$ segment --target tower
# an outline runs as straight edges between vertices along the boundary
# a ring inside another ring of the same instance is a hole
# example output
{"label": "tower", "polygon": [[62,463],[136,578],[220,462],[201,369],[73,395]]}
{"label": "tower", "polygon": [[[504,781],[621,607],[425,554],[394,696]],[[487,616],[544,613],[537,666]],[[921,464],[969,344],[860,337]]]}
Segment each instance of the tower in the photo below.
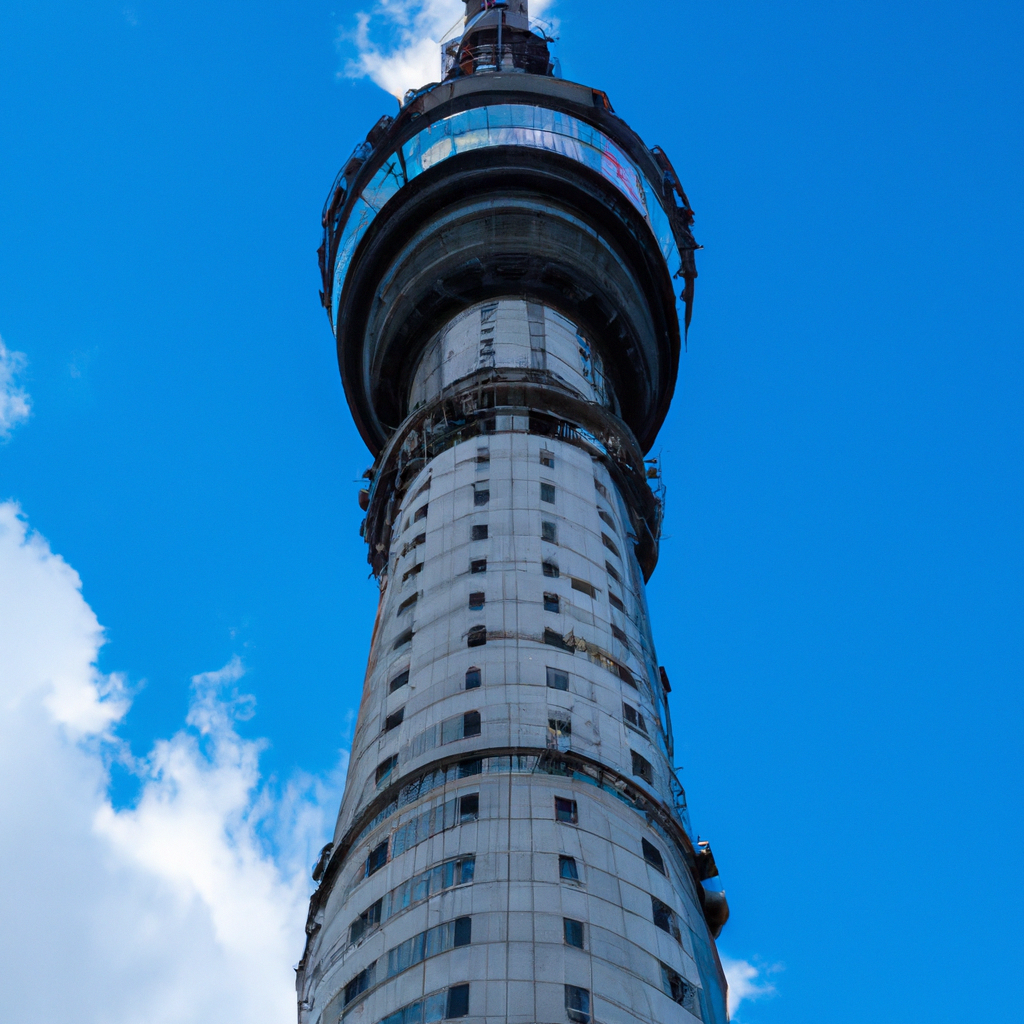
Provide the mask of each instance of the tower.
{"label": "tower", "polygon": [[335,834],[315,867],[306,946],[297,974],[300,1024],[416,1024],[460,1017],[490,1023],[726,1021],[725,981],[713,942],[728,914],[710,847],[693,841],[682,787],[674,772],[668,677],[655,658],[644,587],[656,565],[662,510],[657,466],[645,461],[672,397],[695,278],[690,205],[664,152],[648,148],[614,112],[605,93],[555,77],[545,35],[530,28],[526,0],[468,0],[464,26],[442,49],[442,81],[408,93],[397,117],[382,117],[343,167],[324,207],[323,300],[335,332],[342,379],[354,418],[375,459],[359,501],[367,514],[361,530],[381,592],[346,786]]}

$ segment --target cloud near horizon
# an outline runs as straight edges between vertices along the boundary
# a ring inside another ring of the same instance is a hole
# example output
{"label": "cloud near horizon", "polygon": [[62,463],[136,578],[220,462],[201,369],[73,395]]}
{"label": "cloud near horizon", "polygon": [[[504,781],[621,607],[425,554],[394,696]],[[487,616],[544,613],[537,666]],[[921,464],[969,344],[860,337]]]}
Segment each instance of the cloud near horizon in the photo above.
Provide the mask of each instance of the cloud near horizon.
{"label": "cloud near horizon", "polygon": [[[293,966],[301,955],[310,863],[332,829],[348,755],[342,753],[336,771],[325,781],[297,773],[283,788],[261,779],[258,760],[264,742],[240,737],[235,723],[252,715],[253,699],[235,688],[245,669],[237,657],[221,670],[194,676],[188,716],[183,728],[138,759],[116,734],[131,706],[124,678],[95,668],[104,632],[82,595],[80,577],[26,522],[16,503],[0,503],[0,768],[0,908],[0,1020],[93,1024],[187,1024],[214,1019],[259,1024],[292,1020],[295,1012]],[[109,797],[109,766],[114,760],[138,776],[141,794],[133,807],[116,808]]]}

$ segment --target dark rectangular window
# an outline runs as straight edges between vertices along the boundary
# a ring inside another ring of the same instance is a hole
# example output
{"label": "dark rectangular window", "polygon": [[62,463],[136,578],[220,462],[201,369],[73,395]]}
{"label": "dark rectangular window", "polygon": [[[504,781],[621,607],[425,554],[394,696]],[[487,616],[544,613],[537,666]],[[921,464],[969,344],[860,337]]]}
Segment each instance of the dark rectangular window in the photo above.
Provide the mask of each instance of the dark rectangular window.
{"label": "dark rectangular window", "polygon": [[624,644],[628,644],[628,639],[626,633],[620,628],[613,623],[611,625],[611,631],[614,638]]}
{"label": "dark rectangular window", "polygon": [[568,1020],[574,1024],[591,1024],[590,1005],[590,991],[583,988],[571,985],[565,985],[565,1003]]}
{"label": "dark rectangular window", "polygon": [[540,463],[549,468],[554,468],[554,456],[552,452],[543,449],[540,453]]}
{"label": "dark rectangular window", "polygon": [[415,513],[413,518],[413,522],[419,521],[426,518],[428,513],[428,504],[424,503]]}
{"label": "dark rectangular window", "polygon": [[623,603],[619,597],[610,591],[609,592],[609,601],[612,606],[621,612],[625,612],[625,608]]}
{"label": "dark rectangular window", "polygon": [[616,663],[616,668],[620,678],[634,688],[637,688],[637,684],[633,675],[629,669],[620,664]]}
{"label": "dark rectangular window", "polygon": [[548,719],[548,728],[554,733],[556,737],[566,737],[571,736],[571,721],[567,719],[552,719]]}
{"label": "dark rectangular window", "polygon": [[485,596],[484,592],[472,592],[469,596],[469,610],[480,610],[484,607],[485,601]]}
{"label": "dark rectangular window", "polygon": [[418,593],[415,593],[400,604],[396,614],[401,615],[416,603],[418,599]]}
{"label": "dark rectangular window", "polygon": [[469,984],[462,984],[450,987],[448,993],[446,1019],[464,1017],[469,1014]]}
{"label": "dark rectangular window", "polygon": [[489,501],[489,488],[474,487],[474,506],[481,506],[487,504]]}
{"label": "dark rectangular window", "polygon": [[673,969],[667,965],[660,963],[663,991],[674,1001],[685,1008],[696,1017],[701,1018],[696,988],[684,979]]}
{"label": "dark rectangular window", "polygon": [[473,711],[465,712],[463,719],[463,736],[468,738],[481,735],[481,720],[479,711]]}
{"label": "dark rectangular window", "polygon": [[590,598],[595,598],[597,591],[588,581],[572,577],[570,579],[572,589],[587,594]]}
{"label": "dark rectangular window", "polygon": [[411,642],[414,634],[412,629],[408,629],[398,636],[393,645],[393,649],[396,650],[405,644]]}
{"label": "dark rectangular window", "polygon": [[488,464],[490,460],[489,449],[485,448],[478,448],[477,450],[476,461],[478,465]]}
{"label": "dark rectangular window", "polygon": [[344,1003],[346,1006],[353,1000],[364,992],[374,983],[376,962],[375,962],[355,976],[345,987],[344,996]]}
{"label": "dark rectangular window", "polygon": [[623,717],[627,724],[640,731],[646,734],[647,730],[645,721],[641,713],[625,702],[623,704]]}
{"label": "dark rectangular window", "polygon": [[405,670],[391,680],[389,687],[389,692],[394,692],[409,683],[409,670]]}
{"label": "dark rectangular window", "polygon": [[613,567],[611,563],[606,561],[606,570],[611,578],[621,585],[621,577],[617,570]]}
{"label": "dark rectangular window", "polygon": [[388,845],[388,841],[386,840],[371,851],[367,857],[366,866],[366,875],[369,876],[387,864]]}
{"label": "dark rectangular window", "polygon": [[559,596],[556,594],[545,592],[543,595],[543,602],[544,610],[557,613],[559,610]]}
{"label": "dark rectangular window", "polygon": [[550,667],[546,667],[547,682],[547,686],[559,690],[569,690],[569,678],[566,672]]}
{"label": "dark rectangular window", "polygon": [[471,561],[470,568],[471,573],[481,573],[486,572],[487,566],[487,560],[485,559],[476,559]]}
{"label": "dark rectangular window", "polygon": [[404,706],[393,713],[387,716],[385,722],[384,731],[388,732],[399,726],[402,722],[404,718]]}
{"label": "dark rectangular window", "polygon": [[562,635],[556,631],[549,628],[545,628],[544,635],[544,642],[563,651],[572,652],[576,649],[566,643]]}
{"label": "dark rectangular window", "polygon": [[482,625],[474,625],[469,629],[467,637],[467,646],[471,648],[486,644],[487,638],[486,626]]}
{"label": "dark rectangular window", "polygon": [[583,923],[575,919],[563,918],[564,940],[566,944],[582,949],[584,948]]}
{"label": "dark rectangular window", "polygon": [[594,482],[595,488],[599,494],[600,494],[605,498],[610,500],[608,492],[605,486],[599,481],[595,478]]}
{"label": "dark rectangular window", "polygon": [[454,920],[454,927],[453,946],[458,947],[471,944],[471,927],[472,921],[471,917],[461,917]]}
{"label": "dark rectangular window", "polygon": [[542,482],[540,486],[540,495],[543,502],[554,503],[555,499],[555,488],[553,484]]}
{"label": "dark rectangular window", "polygon": [[418,562],[405,572],[402,578],[403,582],[407,581],[411,577],[421,572],[423,568],[423,562]]}
{"label": "dark rectangular window", "polygon": [[609,513],[599,508],[598,510],[599,516],[613,531],[617,533],[615,523]]}
{"label": "dark rectangular window", "polygon": [[661,873],[667,876],[667,872],[661,852],[652,844],[645,839],[642,839],[642,850],[645,861]]}
{"label": "dark rectangular window", "polygon": [[555,578],[559,578],[559,567],[553,562],[549,560],[542,562],[542,569],[544,577]]}
{"label": "dark rectangular window", "polygon": [[571,823],[577,823],[578,819],[577,804],[575,800],[564,798],[555,797],[555,816],[557,821]]}
{"label": "dark rectangular window", "polygon": [[603,545],[610,550],[614,554],[619,557],[621,556],[617,547],[613,541],[603,532],[601,535]]}
{"label": "dark rectangular window", "polygon": [[655,897],[651,896],[653,921],[657,927],[672,935],[676,940],[681,942],[680,930],[676,916],[673,910]]}
{"label": "dark rectangular window", "polygon": [[465,690],[481,687],[481,669],[473,667],[468,669],[465,675]]}
{"label": "dark rectangular window", "polygon": [[392,755],[380,763],[377,768],[375,774],[375,779],[378,784],[390,775],[390,774],[397,764],[398,760],[398,755]]}
{"label": "dark rectangular window", "polygon": [[541,536],[543,541],[555,544],[557,543],[557,528],[555,523],[550,521],[542,521],[541,526]]}
{"label": "dark rectangular window", "polygon": [[479,816],[479,793],[465,794],[459,798],[459,815],[460,823],[476,820]]}
{"label": "dark rectangular window", "polygon": [[635,751],[631,750],[632,768],[633,774],[638,776],[648,783],[653,785],[653,769],[651,763],[641,755]]}
{"label": "dark rectangular window", "polygon": [[471,529],[471,540],[475,541],[488,539],[488,527],[485,523],[481,525],[473,525]]}
{"label": "dark rectangular window", "polygon": [[572,856],[559,855],[559,875],[561,879],[579,880],[578,868],[575,860]]}
{"label": "dark rectangular window", "polygon": [[382,900],[379,899],[351,923],[349,943],[353,944],[359,940],[367,930],[378,924],[381,919]]}
{"label": "dark rectangular window", "polygon": [[458,778],[465,778],[482,773],[482,759],[478,758],[462,761],[458,765]]}

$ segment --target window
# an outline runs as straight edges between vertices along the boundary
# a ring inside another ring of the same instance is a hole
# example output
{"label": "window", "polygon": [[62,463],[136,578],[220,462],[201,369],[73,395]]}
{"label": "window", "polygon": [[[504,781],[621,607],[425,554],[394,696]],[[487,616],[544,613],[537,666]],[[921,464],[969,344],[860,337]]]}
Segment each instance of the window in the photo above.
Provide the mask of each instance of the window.
{"label": "window", "polygon": [[488,464],[490,460],[489,452],[489,448],[477,448],[476,463],[480,465]]}
{"label": "window", "polygon": [[359,940],[367,930],[380,923],[381,917],[382,899],[379,899],[351,923],[349,941],[352,945]]}
{"label": "window", "polygon": [[599,516],[613,531],[617,533],[615,523],[609,513],[599,508],[598,510]]}
{"label": "window", "polygon": [[625,608],[621,599],[609,590],[609,601],[612,606],[621,612],[625,613]]}
{"label": "window", "polygon": [[563,651],[573,652],[575,648],[567,644],[561,635],[556,631],[549,628],[545,628],[544,635],[544,642]]}
{"label": "window", "polygon": [[398,636],[393,645],[393,649],[396,650],[402,646],[410,642],[414,635],[412,629],[408,629]]}
{"label": "window", "polygon": [[610,562],[606,562],[606,571],[611,578],[621,585],[622,581],[620,575]]}
{"label": "window", "polygon": [[634,688],[638,688],[634,677],[630,670],[621,664],[615,663],[615,667],[620,678]]}
{"label": "window", "polygon": [[409,672],[408,668],[392,679],[389,685],[389,692],[394,692],[409,683]]}
{"label": "window", "polygon": [[481,720],[479,711],[475,711],[466,712],[463,717],[463,736],[468,738],[481,735]]}
{"label": "window", "polygon": [[401,724],[404,718],[404,706],[385,718],[384,732],[389,732]]}
{"label": "window", "polygon": [[543,602],[544,610],[557,613],[559,610],[559,596],[556,594],[545,592],[543,595]]}
{"label": "window", "polygon": [[569,683],[568,674],[561,670],[546,666],[547,686],[554,689],[567,691],[569,688]]}
{"label": "window", "polygon": [[652,895],[652,909],[653,921],[657,927],[672,935],[677,941],[682,942],[678,922],[674,911],[668,906]]}
{"label": "window", "polygon": [[559,578],[559,567],[552,561],[548,560],[541,563],[544,577],[555,578]]}
{"label": "window", "polygon": [[454,921],[453,947],[458,947],[471,944],[471,925],[472,921],[471,917],[461,917]]}
{"label": "window", "polygon": [[488,539],[488,526],[484,524],[482,525],[473,525],[471,529],[471,540],[475,541]]}
{"label": "window", "polygon": [[628,644],[628,640],[627,636],[623,630],[613,623],[611,625],[611,631],[614,638],[624,644]]}
{"label": "window", "polygon": [[596,589],[588,581],[572,577],[570,578],[572,590],[573,589],[586,594],[591,598],[595,598],[597,593]]}
{"label": "window", "polygon": [[470,610],[480,610],[484,607],[485,601],[485,596],[484,592],[472,592],[469,596],[469,602],[468,606]]}
{"label": "window", "polygon": [[459,984],[448,989],[446,1019],[465,1017],[469,1012],[469,984]]}
{"label": "window", "polygon": [[486,626],[482,625],[474,625],[469,629],[467,637],[467,646],[471,648],[486,644],[487,638]]}
{"label": "window", "polygon": [[540,464],[550,468],[554,468],[554,457],[553,453],[547,450],[541,450],[540,455]]}
{"label": "window", "polygon": [[421,572],[423,568],[423,562],[418,562],[404,573],[402,579],[404,582]]}
{"label": "window", "polygon": [[563,918],[564,941],[568,945],[582,949],[584,948],[583,927],[583,923],[577,920],[568,918]]}
{"label": "window", "polygon": [[413,522],[419,521],[426,518],[428,513],[428,503],[424,503],[415,513],[413,518]]}
{"label": "window", "polygon": [[461,761],[458,766],[458,778],[465,778],[482,773],[482,758],[473,759]]}
{"label": "window", "polygon": [[661,873],[667,876],[667,872],[661,852],[652,844],[645,839],[642,839],[642,850],[645,861]]}
{"label": "window", "polygon": [[651,763],[641,755],[631,749],[632,769],[633,774],[638,776],[649,784],[653,784],[653,769]]}
{"label": "window", "polygon": [[487,564],[486,558],[482,559],[476,559],[471,561],[470,566],[470,573],[481,573],[486,572]]}
{"label": "window", "polygon": [[701,1016],[696,988],[684,979],[675,970],[664,964],[660,963],[663,991],[677,1003],[682,1006],[699,1019]]}
{"label": "window", "polygon": [[595,477],[594,482],[596,491],[603,497],[608,500],[610,500],[607,488],[599,481]]}
{"label": "window", "polygon": [[568,1020],[574,1024],[590,1024],[591,1020],[590,1009],[590,991],[583,988],[571,985],[565,985],[565,1003]]}
{"label": "window", "polygon": [[552,484],[542,482],[540,486],[540,495],[543,502],[554,503],[555,499],[555,486]]}
{"label": "window", "polygon": [[388,845],[388,841],[386,840],[370,851],[366,861],[366,876],[368,877],[387,864]]}
{"label": "window", "polygon": [[601,535],[603,545],[610,550],[614,554],[619,557],[621,557],[618,549],[614,542],[604,532]]}
{"label": "window", "polygon": [[417,490],[412,499],[414,502],[419,497],[430,489],[431,483],[431,479],[429,476],[422,486]]}
{"label": "window", "polygon": [[472,666],[465,674],[465,689],[471,689],[481,687],[481,669]]}
{"label": "window", "polygon": [[397,755],[392,755],[380,763],[377,768],[375,774],[375,780],[378,785],[388,777],[397,764],[398,760]]}
{"label": "window", "polygon": [[460,824],[477,820],[479,816],[479,793],[466,794],[459,798],[459,816]]}
{"label": "window", "polygon": [[478,485],[474,485],[474,506],[483,506],[489,502],[489,488]]}
{"label": "window", "polygon": [[542,521],[541,526],[541,534],[542,540],[553,544],[557,544],[557,528],[555,522],[546,521]]}
{"label": "window", "polygon": [[559,855],[559,877],[563,879],[574,880],[579,880],[578,868],[574,857],[563,855]]}
{"label": "window", "polygon": [[416,603],[418,599],[418,591],[401,603],[396,614],[401,615]]}
{"label": "window", "polygon": [[374,984],[376,961],[360,972],[345,986],[344,997],[344,1005],[347,1005]]}
{"label": "window", "polygon": [[548,724],[549,730],[553,733],[556,738],[571,737],[571,721],[567,719],[549,719]]}
{"label": "window", "polygon": [[623,704],[623,717],[626,723],[630,726],[645,734],[647,733],[647,729],[645,721],[641,713],[625,702]]}
{"label": "window", "polygon": [[578,823],[578,819],[577,804],[575,800],[564,798],[554,797],[556,821],[570,823]]}

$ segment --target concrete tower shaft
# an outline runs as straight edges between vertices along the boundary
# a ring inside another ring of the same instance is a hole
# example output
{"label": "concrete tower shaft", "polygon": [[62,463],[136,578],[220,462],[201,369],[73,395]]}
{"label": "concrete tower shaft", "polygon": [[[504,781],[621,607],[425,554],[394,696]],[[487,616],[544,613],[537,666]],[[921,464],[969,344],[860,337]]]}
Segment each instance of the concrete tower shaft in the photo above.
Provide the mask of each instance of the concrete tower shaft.
{"label": "concrete tower shaft", "polygon": [[529,31],[525,0],[505,4],[468,4],[464,35],[442,46],[443,81],[408,95],[398,117],[381,119],[345,165],[324,207],[323,299],[334,327],[345,394],[375,461],[361,499],[369,560],[380,583],[379,604],[345,792],[333,840],[316,865],[305,951],[297,973],[300,1024],[413,1024],[451,1018],[496,1023],[726,1021],[724,980],[713,942],[728,913],[709,847],[692,841],[684,794],[673,768],[668,676],[657,664],[644,587],[656,564],[662,507],[645,457],[671,400],[694,277],[690,206],[664,153],[647,148],[615,114],[603,93],[552,77],[546,39]]}

